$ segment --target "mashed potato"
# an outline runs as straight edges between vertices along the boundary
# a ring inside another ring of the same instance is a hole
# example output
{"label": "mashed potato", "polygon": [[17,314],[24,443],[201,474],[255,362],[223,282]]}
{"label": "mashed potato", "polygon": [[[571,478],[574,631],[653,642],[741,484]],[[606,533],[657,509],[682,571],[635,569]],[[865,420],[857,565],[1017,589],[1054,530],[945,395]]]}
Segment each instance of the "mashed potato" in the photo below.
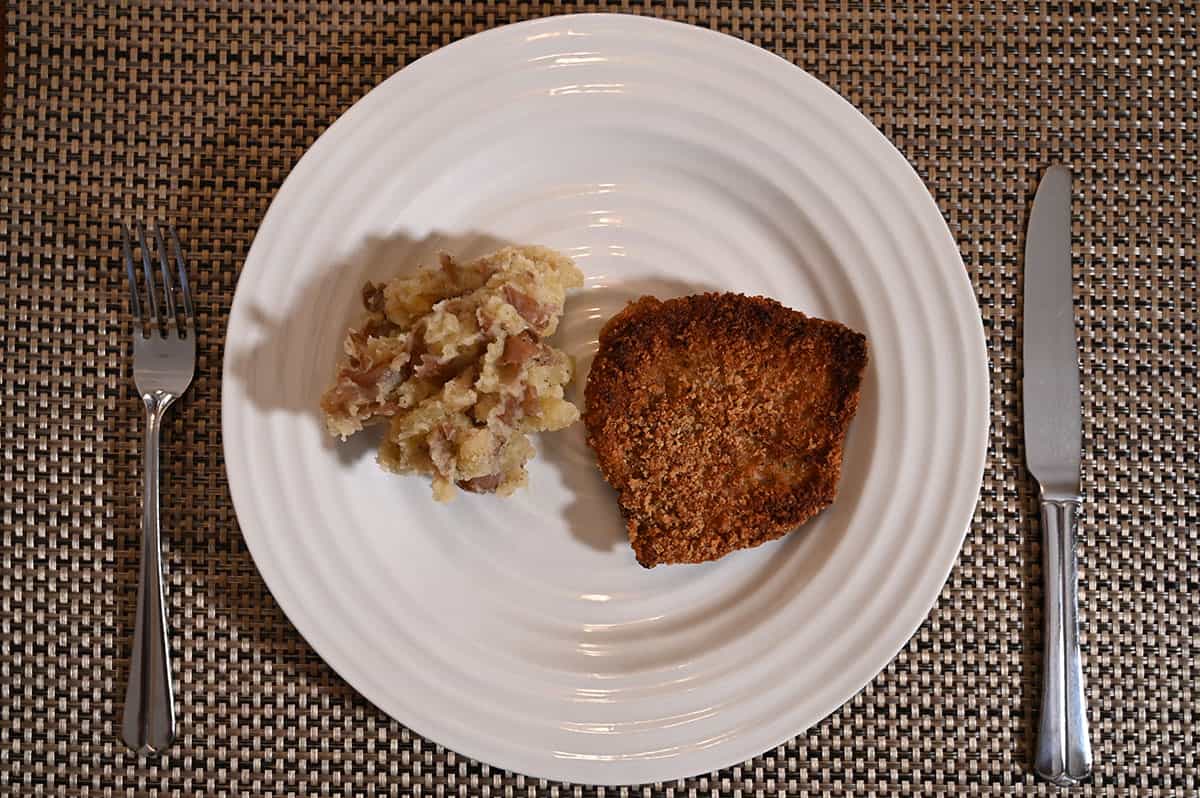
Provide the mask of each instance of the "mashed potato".
{"label": "mashed potato", "polygon": [[577,421],[580,411],[563,397],[563,389],[573,376],[570,358],[544,341],[557,330],[567,289],[582,287],[582,273],[569,258],[545,247],[509,247],[464,265],[443,254],[439,269],[423,269],[413,276],[362,288],[366,319],[348,333],[333,385],[320,400],[329,432],[344,439],[371,423],[390,421],[378,460],[390,472],[431,474],[435,499],[452,498],[455,486],[472,492],[510,494],[527,481],[525,465],[535,452],[525,433],[560,429]]}

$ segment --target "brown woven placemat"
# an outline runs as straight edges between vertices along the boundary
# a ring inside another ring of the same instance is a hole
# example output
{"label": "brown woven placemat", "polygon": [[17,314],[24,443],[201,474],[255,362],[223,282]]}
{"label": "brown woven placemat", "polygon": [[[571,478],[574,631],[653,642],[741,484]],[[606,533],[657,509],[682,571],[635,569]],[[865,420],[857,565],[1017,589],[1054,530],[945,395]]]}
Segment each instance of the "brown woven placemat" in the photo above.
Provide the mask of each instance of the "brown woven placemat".
{"label": "brown woven placemat", "polygon": [[[1055,792],[1030,774],[1040,663],[1040,569],[1033,494],[1023,468],[1019,400],[1020,255],[1027,207],[1042,168],[1061,159],[1076,171],[1078,313],[1085,391],[1084,648],[1097,772],[1080,794],[1196,795],[1200,788],[1196,734],[1200,587],[1197,364],[1198,11],[1191,3],[1054,3],[1039,7],[991,2],[667,2],[577,4],[214,2],[78,4],[18,2],[8,8],[0,138],[0,291],[3,378],[0,718],[0,794],[9,795],[627,795],[830,795],[1031,794]],[[472,32],[536,15],[583,10],[634,11],[715,27],[784,55],[844,94],[892,139],[927,181],[961,247],[983,314],[992,366],[992,445],[978,510],[958,564],[927,622],[890,666],[855,699],[806,734],[739,767],[678,783],[605,790],[536,781],[456,756],[386,717],[341,681],[308,647],[275,606],[243,544],[225,485],[219,425],[219,376],[223,328],[241,263],[274,190],[314,138],[357,98],[405,63]],[[117,737],[135,594],[142,412],[130,382],[113,221],[135,213],[172,219],[184,229],[203,309],[198,378],[168,422],[166,566],[181,736],[169,755],[149,761],[126,752]]]}

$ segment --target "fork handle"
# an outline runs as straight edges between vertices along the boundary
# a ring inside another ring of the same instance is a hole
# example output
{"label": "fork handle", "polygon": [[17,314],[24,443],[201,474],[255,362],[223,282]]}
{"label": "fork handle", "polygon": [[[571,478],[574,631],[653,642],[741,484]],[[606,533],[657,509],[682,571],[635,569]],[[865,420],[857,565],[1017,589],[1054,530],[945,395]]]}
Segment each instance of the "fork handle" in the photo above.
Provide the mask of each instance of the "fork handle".
{"label": "fork handle", "polygon": [[144,480],[141,549],[135,627],[122,724],[122,739],[129,748],[141,754],[156,754],[167,748],[175,738],[175,717],[162,576],[159,482],[159,443],[162,418],[174,397],[161,391],[142,395],[147,411],[144,447]]}
{"label": "fork handle", "polygon": [[1037,773],[1055,785],[1070,786],[1078,784],[1091,773],[1092,763],[1078,635],[1077,567],[1075,550],[1080,502],[1076,499],[1042,499],[1041,506],[1043,537],[1045,594],[1043,679],[1041,713],[1035,767]]}

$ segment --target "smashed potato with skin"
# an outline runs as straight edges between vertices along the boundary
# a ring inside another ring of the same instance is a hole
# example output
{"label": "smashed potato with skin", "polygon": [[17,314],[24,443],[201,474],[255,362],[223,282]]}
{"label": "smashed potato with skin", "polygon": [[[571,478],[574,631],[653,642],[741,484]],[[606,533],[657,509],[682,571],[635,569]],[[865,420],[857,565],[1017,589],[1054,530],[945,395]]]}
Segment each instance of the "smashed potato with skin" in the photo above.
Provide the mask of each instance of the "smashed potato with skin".
{"label": "smashed potato with skin", "polygon": [[453,497],[455,487],[472,492],[508,495],[528,481],[525,465],[535,452],[526,433],[561,429],[579,420],[579,410],[564,398],[564,388],[574,374],[569,356],[545,342],[557,329],[567,290],[583,286],[583,274],[570,259],[545,247],[510,247],[463,265],[443,254],[439,266],[383,285],[368,283],[362,289],[366,318],[347,335],[333,385],[320,400],[329,433],[344,439],[373,423],[390,422],[377,459],[383,468],[398,473],[420,473],[432,476],[434,497],[440,501]]}

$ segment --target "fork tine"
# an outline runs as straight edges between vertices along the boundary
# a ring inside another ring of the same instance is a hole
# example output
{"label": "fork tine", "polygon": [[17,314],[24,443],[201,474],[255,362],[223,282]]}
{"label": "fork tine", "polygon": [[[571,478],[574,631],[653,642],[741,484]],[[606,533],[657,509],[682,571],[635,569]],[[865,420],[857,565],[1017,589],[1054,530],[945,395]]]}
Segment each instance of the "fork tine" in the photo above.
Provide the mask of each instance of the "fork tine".
{"label": "fork tine", "polygon": [[164,302],[166,314],[168,333],[176,333],[176,315],[174,286],[170,271],[170,266],[167,251],[162,233],[162,223],[155,223],[154,236],[159,258],[160,271],[163,282]]}
{"label": "fork tine", "polygon": [[131,248],[129,228],[123,220],[121,226],[123,257],[129,289],[130,311],[139,332],[145,335],[135,267]]}
{"label": "fork tine", "polygon": [[178,271],[184,310],[187,326],[191,330],[195,324],[195,318],[187,271],[181,245],[173,226],[169,226],[168,229],[173,248]]}
{"label": "fork tine", "polygon": [[137,226],[139,243],[146,285],[146,289],[149,300],[149,305],[152,315],[151,324],[154,332],[161,334],[162,326],[158,308],[154,278],[150,260],[149,247],[146,238],[144,225],[139,221]]}

